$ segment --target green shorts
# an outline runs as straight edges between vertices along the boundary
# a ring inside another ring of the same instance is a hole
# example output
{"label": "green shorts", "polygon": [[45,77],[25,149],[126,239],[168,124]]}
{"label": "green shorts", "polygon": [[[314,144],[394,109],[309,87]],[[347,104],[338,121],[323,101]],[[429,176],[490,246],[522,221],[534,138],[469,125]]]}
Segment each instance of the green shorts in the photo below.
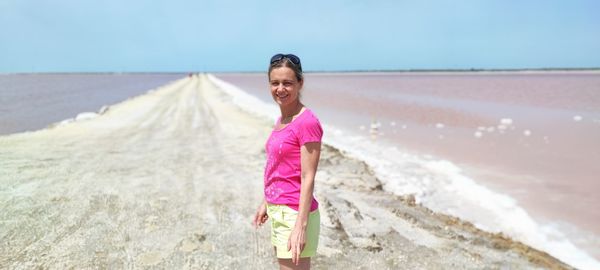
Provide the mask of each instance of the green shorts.
{"label": "green shorts", "polygon": [[[292,258],[292,252],[287,249],[288,240],[294,227],[298,213],[297,211],[286,205],[267,204],[267,213],[271,222],[271,242],[276,248],[277,258]],[[320,211],[317,209],[309,213],[307,229],[306,230],[306,243],[304,248],[299,257],[315,257],[318,244],[320,228]]]}

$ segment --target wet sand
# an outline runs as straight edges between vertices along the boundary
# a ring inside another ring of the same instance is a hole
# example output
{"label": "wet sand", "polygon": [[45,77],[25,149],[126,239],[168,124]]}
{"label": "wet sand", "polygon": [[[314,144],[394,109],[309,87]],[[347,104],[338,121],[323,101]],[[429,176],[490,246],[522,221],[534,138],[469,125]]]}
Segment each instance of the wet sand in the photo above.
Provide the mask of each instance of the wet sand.
{"label": "wet sand", "polygon": [[[249,223],[262,195],[262,169],[264,165],[264,143],[273,121],[253,116],[233,105],[232,101],[203,75],[196,78],[185,78],[138,97],[111,106],[99,116],[58,125],[39,131],[0,136],[0,268],[20,269],[41,268],[57,269],[74,268],[277,269],[270,244],[268,227],[255,231]],[[317,175],[316,196],[321,203],[322,225],[318,255],[314,260],[314,269],[442,269],[531,268],[572,269],[551,256],[503,236],[482,231],[467,222],[431,211],[415,202],[412,196],[396,196],[382,190],[381,184],[365,163],[348,157],[331,146],[325,145]]]}

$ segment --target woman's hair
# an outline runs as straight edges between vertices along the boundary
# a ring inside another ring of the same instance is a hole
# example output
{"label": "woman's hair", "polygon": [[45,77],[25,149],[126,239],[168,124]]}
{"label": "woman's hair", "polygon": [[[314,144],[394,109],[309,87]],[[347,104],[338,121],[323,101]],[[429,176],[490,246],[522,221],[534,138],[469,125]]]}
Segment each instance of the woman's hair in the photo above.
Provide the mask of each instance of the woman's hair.
{"label": "woman's hair", "polygon": [[270,74],[273,69],[283,67],[287,67],[293,70],[294,73],[296,77],[299,82],[303,81],[303,75],[301,67],[299,64],[297,65],[292,62],[289,58],[285,57],[284,57],[279,60],[272,62],[269,67],[268,72],[268,76],[270,80]]}

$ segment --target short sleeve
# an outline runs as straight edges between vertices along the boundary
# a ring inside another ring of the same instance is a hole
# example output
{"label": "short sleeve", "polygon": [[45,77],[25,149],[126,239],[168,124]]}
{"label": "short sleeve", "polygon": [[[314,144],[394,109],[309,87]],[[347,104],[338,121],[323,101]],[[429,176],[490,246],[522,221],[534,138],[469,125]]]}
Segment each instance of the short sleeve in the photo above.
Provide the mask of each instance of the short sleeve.
{"label": "short sleeve", "polygon": [[309,142],[321,142],[323,134],[323,131],[320,123],[318,119],[311,115],[311,117],[307,117],[299,126],[297,131],[297,135],[299,142],[301,146]]}

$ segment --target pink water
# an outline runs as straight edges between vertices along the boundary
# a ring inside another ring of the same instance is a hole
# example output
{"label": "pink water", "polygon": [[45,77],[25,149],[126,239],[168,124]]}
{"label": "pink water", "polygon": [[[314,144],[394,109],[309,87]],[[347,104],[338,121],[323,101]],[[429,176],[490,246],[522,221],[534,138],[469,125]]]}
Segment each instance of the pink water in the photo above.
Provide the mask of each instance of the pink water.
{"label": "pink water", "polygon": [[46,127],[50,124],[74,117],[83,112],[97,112],[103,105],[111,105],[122,101],[130,97],[142,94],[149,90],[185,76],[184,74],[139,73],[135,74],[85,73],[56,73],[52,74],[35,73],[31,74],[0,74],[0,135],[41,129]]}
{"label": "pink water", "polygon": [[[574,243],[600,260],[600,165],[600,72],[588,71],[568,72],[413,73],[373,73],[307,74],[303,96],[304,103],[313,109],[325,123],[364,134],[376,140],[384,140],[418,153],[428,154],[451,161],[463,168],[466,174],[479,183],[515,198],[540,223],[556,223],[571,236]],[[265,74],[218,74],[219,77],[236,85],[267,102],[272,102]],[[512,119],[511,124],[498,128],[503,118]],[[371,128],[371,124],[378,122],[381,126],[376,130]]]}

